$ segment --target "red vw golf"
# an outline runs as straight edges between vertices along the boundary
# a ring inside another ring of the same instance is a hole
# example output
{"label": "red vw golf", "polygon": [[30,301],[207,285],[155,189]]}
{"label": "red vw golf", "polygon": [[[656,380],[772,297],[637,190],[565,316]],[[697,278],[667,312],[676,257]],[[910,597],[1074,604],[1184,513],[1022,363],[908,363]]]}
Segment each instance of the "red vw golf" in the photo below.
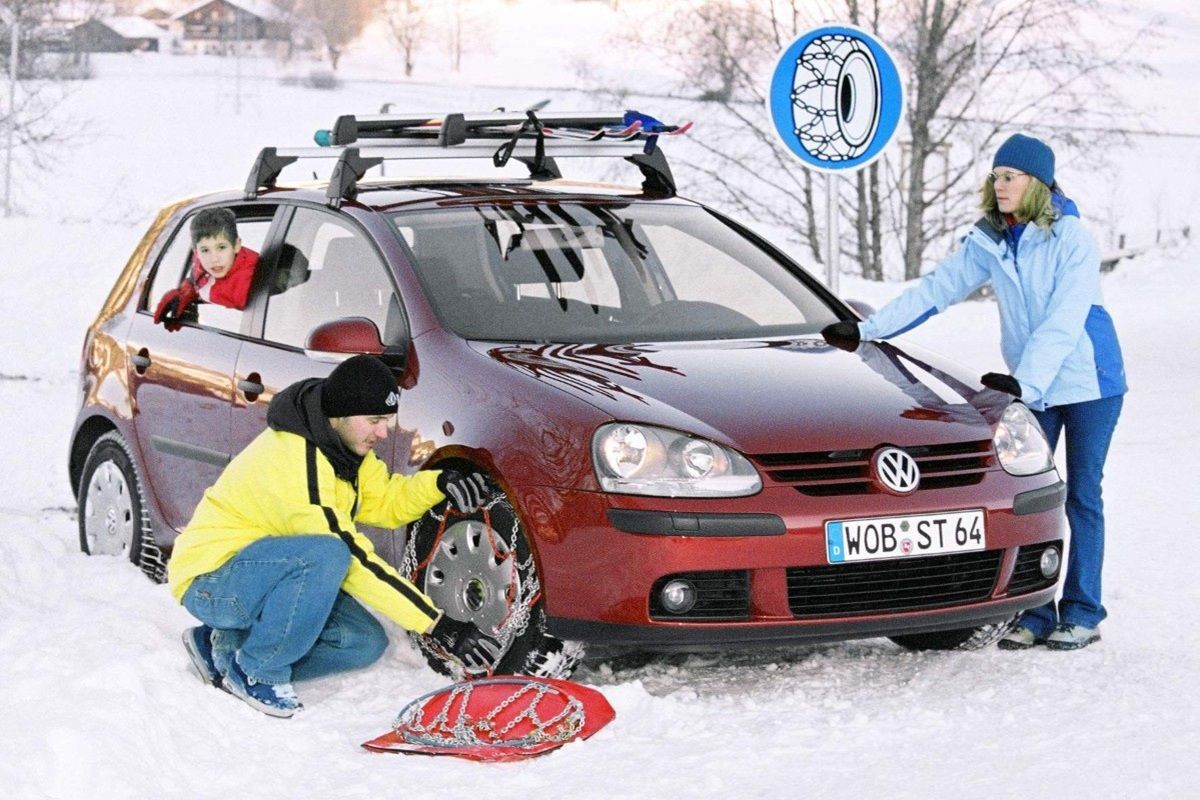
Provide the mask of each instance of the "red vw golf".
{"label": "red vw golf", "polygon": [[[444,118],[340,118],[326,148],[263,151],[244,190],[199,197],[164,208],[130,259],[85,338],[80,411],[70,442],[70,476],[78,497],[81,546],[87,553],[123,556],[160,580],[173,540],[227,461],[264,428],[267,404],[276,391],[303,377],[326,374],[349,353],[375,352],[393,367],[401,396],[397,428],[376,450],[399,473],[448,464],[485,472],[502,491],[479,513],[461,517],[439,506],[406,531],[370,531],[377,549],[451,614],[501,633],[508,646],[498,671],[566,674],[588,645],[657,649],[725,647],[884,636],[910,648],[971,648],[995,640],[1015,614],[1053,597],[1063,548],[1063,486],[1038,425],[1025,407],[911,345],[864,343],[853,353],[828,347],[818,331],[856,314],[783,253],[724,215],[678,196],[655,131],[606,128],[605,117],[541,119],[545,128],[493,115]],[[190,267],[189,220],[211,206],[233,211],[243,244],[261,254],[244,310],[202,302],[176,332],[152,323],[154,307]],[[377,158],[480,156],[525,162],[530,178],[362,178]],[[578,155],[625,158],[643,173],[641,187],[572,182],[560,178],[559,161]],[[276,184],[285,165],[313,154],[339,159],[330,182],[291,187]]]}

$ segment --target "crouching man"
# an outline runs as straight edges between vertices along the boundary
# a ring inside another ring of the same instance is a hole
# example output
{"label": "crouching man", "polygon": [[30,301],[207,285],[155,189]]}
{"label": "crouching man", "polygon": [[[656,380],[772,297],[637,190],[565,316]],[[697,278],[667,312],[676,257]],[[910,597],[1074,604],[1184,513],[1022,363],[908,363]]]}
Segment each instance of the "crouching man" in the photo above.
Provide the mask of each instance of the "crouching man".
{"label": "crouching man", "polygon": [[389,640],[380,623],[362,606],[369,605],[404,628],[429,635],[469,669],[485,669],[496,659],[498,643],[471,623],[451,619],[375,553],[371,541],[355,529],[356,522],[388,528],[411,522],[448,496],[460,511],[474,510],[484,500],[485,484],[482,475],[429,470],[409,476],[391,475],[371,447],[386,437],[397,408],[398,392],[392,372],[376,357],[361,355],[345,360],[326,379],[304,379],[279,392],[268,408],[268,428],[235,457],[203,498],[176,544],[167,570],[171,593],[203,624],[185,631],[184,644],[201,677],[269,715],[287,718],[301,708],[291,682],[367,666],[380,657]]}

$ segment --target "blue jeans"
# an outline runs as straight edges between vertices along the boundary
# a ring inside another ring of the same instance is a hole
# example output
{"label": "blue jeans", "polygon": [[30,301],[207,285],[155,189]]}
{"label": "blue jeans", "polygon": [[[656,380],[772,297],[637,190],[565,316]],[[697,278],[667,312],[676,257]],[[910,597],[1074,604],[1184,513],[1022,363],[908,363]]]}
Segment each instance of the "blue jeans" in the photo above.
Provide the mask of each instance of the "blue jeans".
{"label": "blue jeans", "polygon": [[1067,479],[1066,514],[1071,534],[1062,598],[1057,605],[1053,602],[1024,613],[1019,622],[1037,636],[1045,637],[1060,623],[1094,628],[1108,615],[1101,601],[1101,575],[1103,562],[1105,531],[1101,485],[1104,465],[1112,437],[1123,403],[1123,395],[1054,407],[1034,413],[1046,434],[1052,449],[1056,448],[1060,436],[1065,430]]}
{"label": "blue jeans", "polygon": [[212,639],[215,662],[224,664],[235,654],[243,671],[257,682],[276,684],[312,678],[369,665],[381,656],[388,642],[383,626],[356,601],[340,589],[350,563],[350,552],[343,542],[327,534],[266,537],[250,544],[215,571],[196,577],[183,596],[183,605],[195,617],[215,630]]}

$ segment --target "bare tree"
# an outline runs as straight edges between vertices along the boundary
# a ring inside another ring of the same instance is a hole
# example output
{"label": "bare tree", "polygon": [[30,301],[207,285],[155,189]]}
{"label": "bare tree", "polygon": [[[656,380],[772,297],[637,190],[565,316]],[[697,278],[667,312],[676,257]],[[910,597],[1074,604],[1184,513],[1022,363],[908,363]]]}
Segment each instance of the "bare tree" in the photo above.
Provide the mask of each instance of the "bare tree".
{"label": "bare tree", "polygon": [[[1137,60],[1137,43],[1149,30],[1123,32],[1127,45],[1115,48],[1102,39],[1100,0],[692,0],[680,14],[690,17],[645,25],[633,45],[663,53],[662,64],[676,69],[675,94],[704,100],[695,139],[704,155],[686,163],[706,179],[703,188],[728,205],[763,222],[786,226],[820,259],[811,174],[778,143],[764,109],[766,85],[774,55],[802,33],[831,19],[846,19],[879,36],[899,60],[907,81],[905,118],[899,145],[854,178],[852,199],[838,198],[855,241],[850,251],[868,278],[882,278],[885,261],[900,262],[905,279],[918,276],[935,243],[944,243],[975,215],[974,193],[982,173],[979,161],[1007,134],[1019,129],[1052,137],[1056,146],[1095,159],[1124,135],[1109,121],[1118,115],[1127,129],[1129,115],[1110,82],[1118,73],[1150,69]],[[899,248],[884,248],[884,241],[899,241]]]}
{"label": "bare tree", "polygon": [[427,29],[426,8],[422,0],[387,0],[384,7],[384,18],[392,38],[404,57],[406,77],[411,77],[416,53],[424,39]]}
{"label": "bare tree", "polygon": [[[72,71],[68,55],[54,51],[61,48],[60,32],[52,24],[53,0],[4,0],[0,6],[5,13],[0,15],[0,71],[6,79],[0,125],[2,131],[6,169],[13,169],[13,165],[41,170],[49,166],[54,145],[67,141],[80,126],[67,124],[59,112],[69,90],[68,80],[79,75],[77,70]],[[20,32],[17,38],[17,64],[11,64],[14,28]],[[15,182],[13,174],[5,174],[6,194]]]}
{"label": "bare tree", "polygon": [[347,46],[357,39],[367,24],[377,16],[382,6],[382,0],[298,0],[295,4],[295,14],[311,22],[322,38],[333,70],[337,69],[339,61]]}

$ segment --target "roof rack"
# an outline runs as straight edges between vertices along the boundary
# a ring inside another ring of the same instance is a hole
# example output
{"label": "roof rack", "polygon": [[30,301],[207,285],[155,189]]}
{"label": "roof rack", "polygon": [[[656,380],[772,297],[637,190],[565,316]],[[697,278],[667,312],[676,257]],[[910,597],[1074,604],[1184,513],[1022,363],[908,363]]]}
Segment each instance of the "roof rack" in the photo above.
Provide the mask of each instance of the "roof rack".
{"label": "roof rack", "polygon": [[637,166],[643,175],[642,190],[649,195],[668,197],[676,195],[674,177],[658,143],[659,136],[686,133],[692,124],[668,125],[638,112],[539,114],[532,110],[520,113],[434,114],[340,116],[331,130],[319,130],[314,137],[319,146],[306,148],[262,148],[245,185],[245,199],[253,199],[263,191],[273,188],[282,169],[301,158],[337,158],[325,197],[333,208],[356,196],[358,183],[369,169],[382,163],[384,159],[491,158],[496,167],[503,167],[512,158],[524,163],[535,181],[563,177],[555,159],[577,157],[621,157]]}

